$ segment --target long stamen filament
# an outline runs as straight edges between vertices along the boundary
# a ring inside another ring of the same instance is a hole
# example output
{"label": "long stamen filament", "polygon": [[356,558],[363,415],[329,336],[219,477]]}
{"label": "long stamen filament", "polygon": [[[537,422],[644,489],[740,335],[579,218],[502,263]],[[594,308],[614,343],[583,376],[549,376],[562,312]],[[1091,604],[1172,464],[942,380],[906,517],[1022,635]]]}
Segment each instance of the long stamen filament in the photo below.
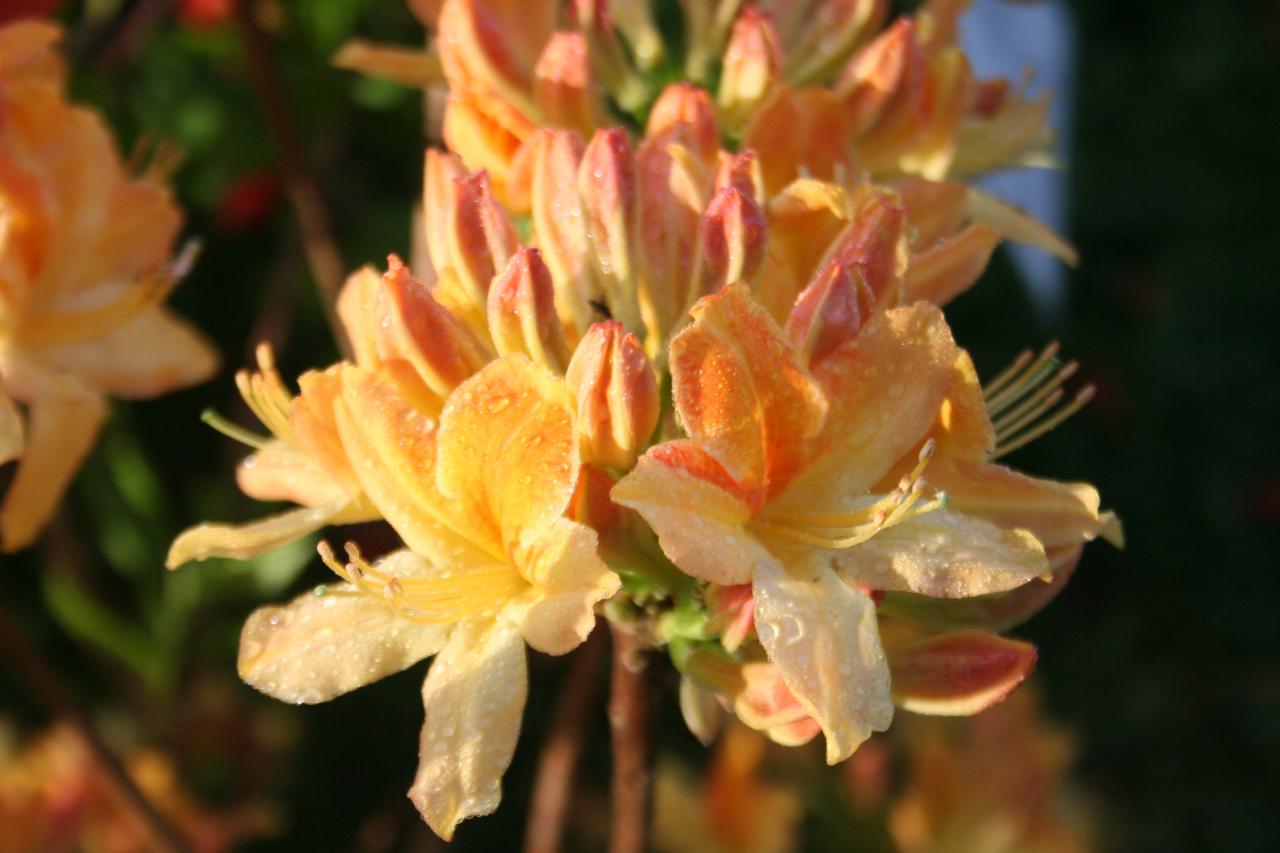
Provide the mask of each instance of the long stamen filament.
{"label": "long stamen filament", "polygon": [[923,502],[925,483],[923,473],[935,451],[936,443],[931,439],[921,448],[915,467],[901,479],[893,491],[863,508],[848,513],[832,514],[780,514],[758,520],[753,524],[761,531],[783,539],[823,548],[844,549],[866,542],[879,532],[925,513],[947,506],[946,494],[939,492],[932,499]]}
{"label": "long stamen filament", "polygon": [[997,390],[983,389],[988,411],[993,415],[1005,409],[1039,386],[1047,370],[1052,370],[1052,363],[1061,347],[1056,341],[1050,343],[1025,369],[1003,383],[1004,387]]}
{"label": "long stamen filament", "polygon": [[370,596],[383,601],[398,615],[410,620],[425,623],[453,622],[467,616],[495,609],[521,589],[522,581],[514,571],[505,568],[490,570],[471,571],[459,575],[436,578],[399,578],[386,574],[363,558],[357,546],[350,542],[345,546],[347,563],[340,562],[327,542],[321,542],[317,548],[323,561],[336,575]]}
{"label": "long stamen filament", "polygon": [[1020,435],[1005,438],[997,445],[992,458],[999,458],[1028,444],[1050,431],[1071,417],[1088,403],[1097,391],[1092,384],[1081,389],[1067,406],[1060,409],[1052,416]]}
{"label": "long stamen filament", "polygon": [[203,410],[200,417],[202,421],[220,433],[236,441],[259,450],[263,449],[270,442],[267,437],[261,436],[235,424],[211,408]]}

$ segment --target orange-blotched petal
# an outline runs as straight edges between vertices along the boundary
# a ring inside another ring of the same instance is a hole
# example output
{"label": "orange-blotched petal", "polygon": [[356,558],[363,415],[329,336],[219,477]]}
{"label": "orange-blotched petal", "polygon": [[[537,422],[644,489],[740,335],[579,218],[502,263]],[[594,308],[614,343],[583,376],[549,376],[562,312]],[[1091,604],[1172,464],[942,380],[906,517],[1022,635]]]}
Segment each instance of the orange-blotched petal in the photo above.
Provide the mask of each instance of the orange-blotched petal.
{"label": "orange-blotched petal", "polygon": [[740,283],[700,301],[693,311],[694,322],[672,341],[670,351],[673,394],[677,414],[689,435],[753,493],[770,496],[783,489],[804,462],[808,441],[821,430],[828,403],[815,381],[797,363],[780,329]]}

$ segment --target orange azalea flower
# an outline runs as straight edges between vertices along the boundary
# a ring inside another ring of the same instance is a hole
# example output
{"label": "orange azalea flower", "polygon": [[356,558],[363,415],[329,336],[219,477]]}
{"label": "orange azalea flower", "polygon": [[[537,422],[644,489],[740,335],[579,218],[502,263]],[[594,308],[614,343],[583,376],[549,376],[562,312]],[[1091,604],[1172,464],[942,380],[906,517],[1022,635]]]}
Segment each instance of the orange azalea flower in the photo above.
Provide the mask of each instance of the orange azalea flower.
{"label": "orange azalea flower", "polygon": [[[950,408],[957,364],[968,364],[935,308],[921,304],[880,313],[858,331],[817,351],[799,352],[742,285],[732,285],[696,306],[694,323],[672,341],[670,358],[676,413],[689,438],[657,445],[612,491],[615,502],[637,510],[654,529],[666,555],[685,572],[719,585],[752,583],[756,634],[786,685],[827,735],[829,762],[845,759],[872,731],[886,728],[892,715],[889,671],[869,590],[899,590],[940,598],[960,598],[1014,589],[1051,570],[1044,548],[1027,524],[1054,532],[1069,525],[1077,539],[1093,537],[1105,525],[1087,499],[1056,503],[1048,514],[1033,502],[1011,515],[993,490],[994,507],[981,504],[985,483],[971,472],[955,475],[974,503],[953,503],[926,485],[937,455],[950,464],[962,418],[943,422],[943,441],[931,435]],[[1055,485],[1023,478],[1018,485],[1059,495]],[[985,408],[964,408],[964,416],[983,423]]]}
{"label": "orange azalea flower", "polygon": [[[206,379],[217,367],[212,347],[185,322],[163,307],[164,298],[189,265],[190,253],[169,259],[182,217],[161,179],[165,164],[153,163],[149,173],[129,175],[97,114],[64,102],[61,92],[61,64],[51,50],[59,31],[43,23],[19,22],[0,29],[0,263],[0,460],[21,457],[17,472],[0,508],[0,547],[9,552],[30,544],[48,519],[106,417],[106,397],[147,398]],[[25,406],[25,418],[13,405]]]}
{"label": "orange azalea flower", "polygon": [[906,787],[891,807],[888,826],[897,846],[907,853],[935,853],[971,850],[1047,853],[1080,853],[1094,849],[1091,816],[1073,803],[1068,773],[1073,751],[1071,740],[1043,717],[1034,691],[1023,690],[1004,704],[966,721],[914,720],[902,730],[901,744],[906,757]]}
{"label": "orange azalea flower", "polygon": [[[77,732],[69,727],[58,724],[11,754],[0,754],[0,848],[7,851],[78,850],[90,853],[133,853],[146,850],[150,840],[131,814],[120,807],[112,782],[102,776]],[[125,758],[126,769],[137,786],[180,831],[196,852],[205,853],[232,850],[239,841],[261,836],[271,829],[271,816],[263,809],[242,809],[229,813],[215,814],[185,791],[168,756],[153,749],[136,749]]]}
{"label": "orange azalea flower", "polygon": [[243,629],[239,670],[247,682],[270,695],[292,702],[322,702],[436,654],[422,691],[427,715],[422,733],[419,771],[409,794],[430,826],[447,840],[462,819],[491,812],[500,802],[500,781],[514,750],[527,691],[524,644],[549,654],[564,654],[582,643],[594,625],[593,605],[616,592],[620,580],[596,555],[596,532],[564,517],[578,480],[579,464],[573,406],[562,378],[514,353],[491,363],[451,393],[438,420],[409,404],[390,382],[354,365],[340,372],[344,390],[335,407],[341,436],[366,493],[409,546],[371,565],[350,545],[345,565],[324,548],[325,560],[344,582],[255,613]]}
{"label": "orange azalea flower", "polygon": [[[883,177],[912,173],[936,180],[1026,161],[1045,146],[1046,100],[1027,101],[1002,80],[977,82],[956,42],[956,19],[966,2],[932,0],[913,18],[903,18],[883,30],[889,5],[883,0],[813,0],[809,2],[681,2],[687,54],[673,57],[654,23],[649,3],[614,0],[531,0],[446,0],[439,14],[437,48],[450,95],[444,122],[445,141],[471,168],[488,170],[500,196],[522,208],[528,196],[518,164],[523,147],[539,127],[571,128],[587,133],[619,122],[611,103],[630,119],[644,123],[658,107],[661,82],[680,78],[700,87],[719,80],[714,97],[720,131],[771,164],[766,184],[771,194],[801,174],[844,182],[864,172]],[[360,43],[346,47],[336,60],[342,65],[414,85],[435,77],[434,56]]]}

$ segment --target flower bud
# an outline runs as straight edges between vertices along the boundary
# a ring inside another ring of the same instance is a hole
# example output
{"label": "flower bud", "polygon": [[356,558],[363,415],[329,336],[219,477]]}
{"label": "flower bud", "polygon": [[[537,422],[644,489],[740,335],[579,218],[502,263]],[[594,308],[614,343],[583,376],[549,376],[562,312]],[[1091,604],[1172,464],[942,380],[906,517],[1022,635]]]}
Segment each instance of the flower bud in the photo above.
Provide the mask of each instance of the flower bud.
{"label": "flower bud", "polygon": [[798,297],[786,324],[786,335],[801,365],[810,365],[853,338],[869,319],[875,308],[875,301],[860,271],[833,259],[818,272],[813,281]]}
{"label": "flower bud", "polygon": [[593,324],[579,344],[569,364],[566,380],[575,400],[579,440],[583,461],[597,466],[628,470],[646,445],[658,421],[660,402],[655,372],[638,339],[617,321]]}
{"label": "flower bud", "polygon": [[701,223],[702,252],[701,296],[715,292],[729,282],[744,281],[749,283],[760,267],[765,251],[767,227],[765,217],[757,204],[733,186],[719,190],[708,206]]}
{"label": "flower bud", "polygon": [[782,72],[783,54],[778,33],[768,15],[753,5],[743,10],[735,22],[724,57],[717,102],[725,122],[730,130],[741,130],[754,109],[763,102]]}
{"label": "flower bud", "polygon": [[487,174],[483,171],[454,180],[447,226],[448,253],[461,284],[474,305],[483,311],[486,305],[489,286],[495,275],[506,266],[519,244],[515,230],[503,209],[493,197]]}
{"label": "flower bud", "polygon": [[433,148],[427,148],[424,164],[423,212],[425,241],[432,265],[436,271],[453,267],[448,242],[448,223],[454,190],[454,181],[467,177],[467,171],[456,155]]}
{"label": "flower bud", "polygon": [[686,82],[669,85],[662,93],[653,106],[646,127],[646,138],[652,140],[662,139],[662,144],[677,143],[687,148],[705,164],[713,164],[719,147],[719,137],[714,113],[708,93],[703,89]]}
{"label": "flower bud", "polygon": [[853,219],[837,239],[830,256],[849,268],[858,268],[877,303],[899,304],[902,297],[902,285],[909,261],[906,209],[894,192],[877,188],[864,190],[856,199]]}
{"label": "flower bud", "polygon": [[546,45],[535,68],[534,87],[535,101],[546,122],[557,127],[572,128],[588,133],[600,124],[603,109],[596,96],[595,82],[585,38],[581,32],[557,32]]}
{"label": "flower bud", "polygon": [[744,724],[763,733],[776,743],[789,746],[801,745],[813,739],[821,730],[819,724],[809,714],[784,682],[777,667],[769,661],[745,663],[741,668],[742,689],[733,698],[734,712]]}
{"label": "flower bud", "polygon": [[1037,657],[1036,648],[1028,643],[1008,639],[982,631],[966,630],[932,636],[886,649],[895,703],[906,709],[917,713],[952,716],[976,714],[1003,700],[1033,670]]}
{"label": "flower bud", "polygon": [[499,355],[521,352],[558,373],[568,365],[569,352],[554,301],[554,290],[550,273],[537,249],[520,248],[511,259],[506,268],[494,281],[488,296],[488,324],[491,337]]}
{"label": "flower bud", "polygon": [[887,11],[887,0],[818,0],[805,6],[798,28],[788,40],[788,52],[792,59],[788,71],[788,78],[797,85],[807,85],[830,77],[868,35],[879,30]]}
{"label": "flower bud", "polygon": [[456,386],[476,372],[492,358],[492,354],[469,328],[435,299],[429,289],[410,275],[409,269],[393,254],[389,259],[387,272],[383,277],[384,287],[379,297],[382,320],[378,344],[379,355],[383,362],[405,361],[409,364],[428,388],[441,398],[446,397]]}
{"label": "flower bud", "polygon": [[733,154],[721,151],[717,170],[712,187],[713,193],[727,187],[734,187],[758,205],[762,205],[765,195],[761,168],[755,152],[749,151]]}
{"label": "flower bud", "polygon": [[637,210],[636,163],[624,131],[620,129],[598,130],[585,151],[578,173],[578,187],[596,280],[612,316],[632,331],[642,331],[636,284],[635,260],[632,255],[633,236],[636,232]]}
{"label": "flower bud", "polygon": [[543,128],[529,142],[532,177],[531,209],[535,239],[551,274],[558,308],[565,324],[579,336],[586,331],[593,319],[591,301],[599,296],[591,263],[577,179],[584,148],[582,140],[577,131]]}

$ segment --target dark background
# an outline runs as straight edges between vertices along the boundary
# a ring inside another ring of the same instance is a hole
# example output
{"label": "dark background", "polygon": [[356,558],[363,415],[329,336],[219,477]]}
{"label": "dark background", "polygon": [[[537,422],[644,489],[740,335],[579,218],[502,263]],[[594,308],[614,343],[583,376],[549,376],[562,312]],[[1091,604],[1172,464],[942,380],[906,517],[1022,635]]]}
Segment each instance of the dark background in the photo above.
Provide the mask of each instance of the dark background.
{"label": "dark background", "polygon": [[[1274,325],[1280,320],[1280,221],[1276,216],[1280,118],[1280,2],[1074,2],[1081,43],[1071,183],[1072,236],[1084,261],[1071,275],[1068,313],[1053,326],[1036,318],[1002,255],[984,282],[950,309],[956,334],[989,376],[1021,348],[1058,337],[1100,392],[1086,412],[1011,459],[1016,466],[1048,476],[1093,481],[1127,525],[1127,550],[1093,544],[1064,595],[1020,632],[1040,646],[1039,680],[1051,715],[1075,734],[1080,750],[1075,776],[1101,811],[1101,845],[1116,850],[1259,850],[1280,844],[1280,630],[1280,463],[1275,446],[1280,410]],[[133,3],[93,15],[68,3],[74,95],[104,110],[127,150],[143,131],[173,140],[188,152],[176,185],[205,253],[172,302],[214,336],[227,358],[223,374],[211,384],[143,404],[122,404],[44,547],[4,560],[5,594],[90,703],[179,754],[190,783],[214,803],[257,789],[292,808],[290,835],[262,849],[329,849],[427,842],[403,794],[415,766],[422,666],[322,707],[288,710],[233,681],[238,622],[256,605],[320,581],[321,570],[306,544],[249,567],[214,563],[166,576],[159,567],[171,536],[197,519],[251,519],[264,510],[233,491],[231,469],[241,450],[197,421],[206,405],[242,418],[231,377],[260,337],[275,340],[286,376],[335,358],[233,24],[219,17],[219,3]],[[421,95],[332,69],[326,59],[352,34],[408,44],[422,31],[396,2],[283,3],[273,51],[308,160],[318,175],[348,267],[408,251],[410,208],[420,190]],[[539,733],[548,719],[563,662],[535,658],[530,710],[498,815],[463,824],[456,849],[509,848],[522,832]],[[603,822],[608,742],[600,713],[588,745],[582,814]],[[806,837],[813,849],[848,849],[829,791],[812,802]],[[36,725],[42,716],[0,672],[0,698],[11,721]],[[697,757],[669,695],[664,702],[667,747]]]}

